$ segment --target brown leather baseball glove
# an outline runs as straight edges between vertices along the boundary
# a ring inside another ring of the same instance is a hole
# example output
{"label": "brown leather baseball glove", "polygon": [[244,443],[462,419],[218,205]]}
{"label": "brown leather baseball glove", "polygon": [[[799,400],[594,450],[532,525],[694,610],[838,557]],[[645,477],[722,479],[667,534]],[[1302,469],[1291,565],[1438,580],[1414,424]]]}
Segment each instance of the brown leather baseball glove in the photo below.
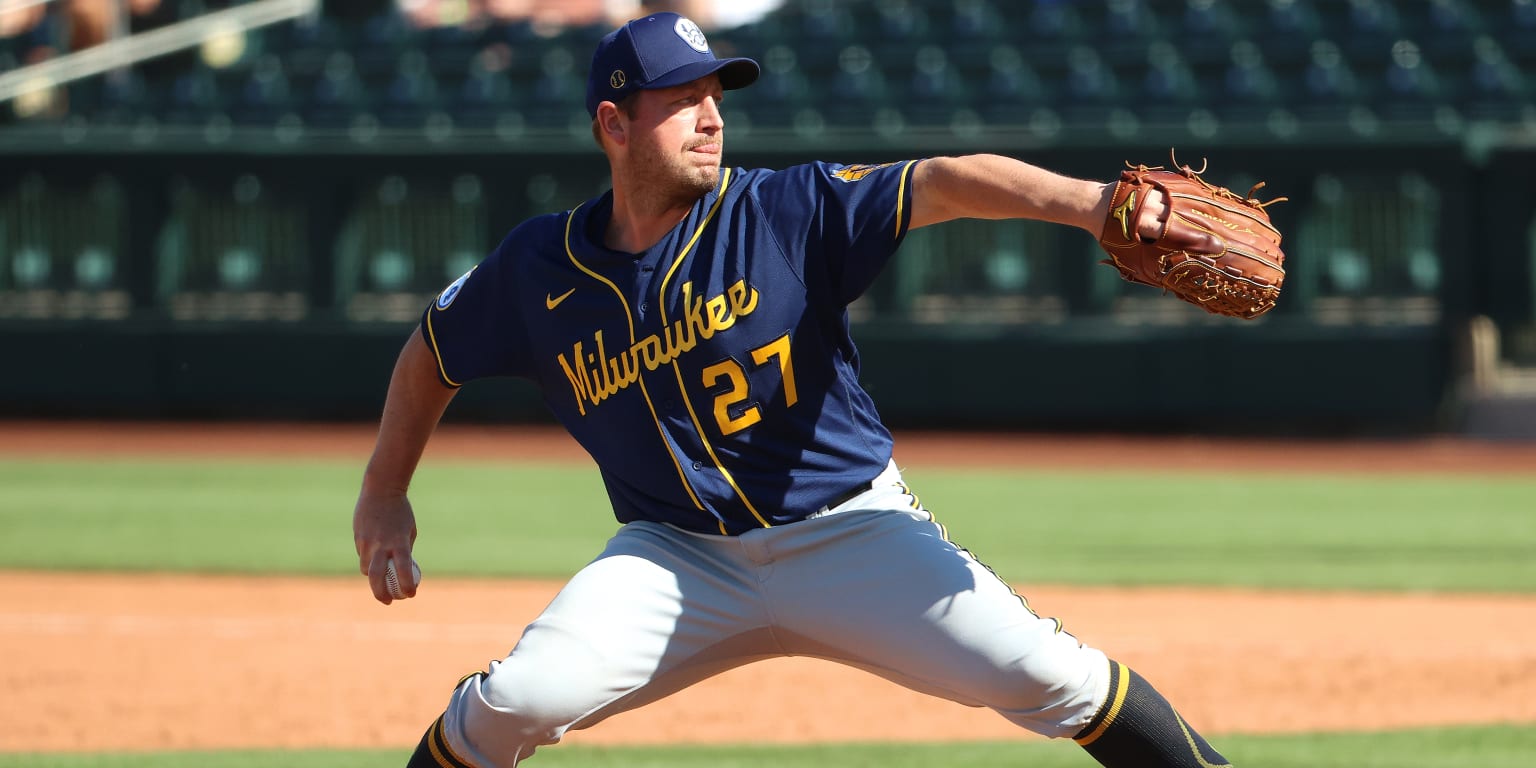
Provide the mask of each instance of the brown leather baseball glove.
{"label": "brown leather baseball glove", "polygon": [[[1125,280],[1162,288],[1181,299],[1216,314],[1252,319],[1274,307],[1284,280],[1284,255],[1280,248],[1281,235],[1271,223],[1265,207],[1284,198],[1261,202],[1252,196],[1264,183],[1256,184],[1244,197],[1203,180],[1199,172],[1175,162],[1176,170],[1138,165],[1121,172],[1099,242],[1110,258],[1104,262],[1117,268]],[[1160,222],[1160,235],[1153,241],[1137,236],[1144,206],[1150,189],[1161,189],[1168,210]]]}

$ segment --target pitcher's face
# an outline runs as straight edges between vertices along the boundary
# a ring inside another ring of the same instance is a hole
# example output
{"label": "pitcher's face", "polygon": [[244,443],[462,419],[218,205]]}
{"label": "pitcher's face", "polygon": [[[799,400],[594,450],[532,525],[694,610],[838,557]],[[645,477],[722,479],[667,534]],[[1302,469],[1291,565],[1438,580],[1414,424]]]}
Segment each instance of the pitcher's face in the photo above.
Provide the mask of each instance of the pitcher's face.
{"label": "pitcher's face", "polygon": [[723,91],[716,74],[683,85],[635,93],[634,117],[629,121],[630,139],[626,160],[633,172],[632,177],[646,180],[657,187],[660,193],[681,200],[694,200],[714,189],[717,184],[723,155],[723,120],[720,109]]}

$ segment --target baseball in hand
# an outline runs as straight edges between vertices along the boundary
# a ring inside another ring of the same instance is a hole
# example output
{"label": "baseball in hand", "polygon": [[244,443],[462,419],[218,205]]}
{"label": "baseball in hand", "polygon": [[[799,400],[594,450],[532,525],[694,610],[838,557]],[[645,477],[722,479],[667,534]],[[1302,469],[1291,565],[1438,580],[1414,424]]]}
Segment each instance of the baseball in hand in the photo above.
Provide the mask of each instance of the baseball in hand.
{"label": "baseball in hand", "polygon": [[[397,599],[406,599],[405,595],[394,560],[391,558],[386,561],[386,572],[385,576],[387,588],[392,598]],[[411,562],[411,571],[412,585],[419,585],[421,578],[421,570],[413,558]]]}

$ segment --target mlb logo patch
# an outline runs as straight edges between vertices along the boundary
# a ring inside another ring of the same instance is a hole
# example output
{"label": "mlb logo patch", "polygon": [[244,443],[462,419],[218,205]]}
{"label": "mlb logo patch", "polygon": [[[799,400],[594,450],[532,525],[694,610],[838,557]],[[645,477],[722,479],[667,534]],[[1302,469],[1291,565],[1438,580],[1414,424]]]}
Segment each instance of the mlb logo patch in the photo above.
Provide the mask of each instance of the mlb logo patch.
{"label": "mlb logo patch", "polygon": [[436,306],[438,310],[446,310],[457,296],[465,283],[476,268],[473,267],[457,279],[443,290],[436,302]]}

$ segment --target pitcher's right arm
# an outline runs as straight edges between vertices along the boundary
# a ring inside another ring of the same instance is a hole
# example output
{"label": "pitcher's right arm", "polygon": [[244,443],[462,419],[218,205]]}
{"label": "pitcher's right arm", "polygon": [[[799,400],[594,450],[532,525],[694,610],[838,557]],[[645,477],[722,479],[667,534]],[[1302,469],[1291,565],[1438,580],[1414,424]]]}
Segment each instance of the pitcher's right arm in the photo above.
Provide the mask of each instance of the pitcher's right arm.
{"label": "pitcher's right arm", "polygon": [[[392,557],[397,564],[409,563],[417,531],[407,491],[424,449],[441,417],[457,390],[444,385],[439,378],[436,360],[418,327],[406,342],[396,362],[389,385],[375,448],[367,464],[353,517],[354,539],[361,573],[367,576],[375,598],[387,605],[392,601],[385,583],[385,562]],[[408,596],[414,596],[415,585],[402,583]]]}

